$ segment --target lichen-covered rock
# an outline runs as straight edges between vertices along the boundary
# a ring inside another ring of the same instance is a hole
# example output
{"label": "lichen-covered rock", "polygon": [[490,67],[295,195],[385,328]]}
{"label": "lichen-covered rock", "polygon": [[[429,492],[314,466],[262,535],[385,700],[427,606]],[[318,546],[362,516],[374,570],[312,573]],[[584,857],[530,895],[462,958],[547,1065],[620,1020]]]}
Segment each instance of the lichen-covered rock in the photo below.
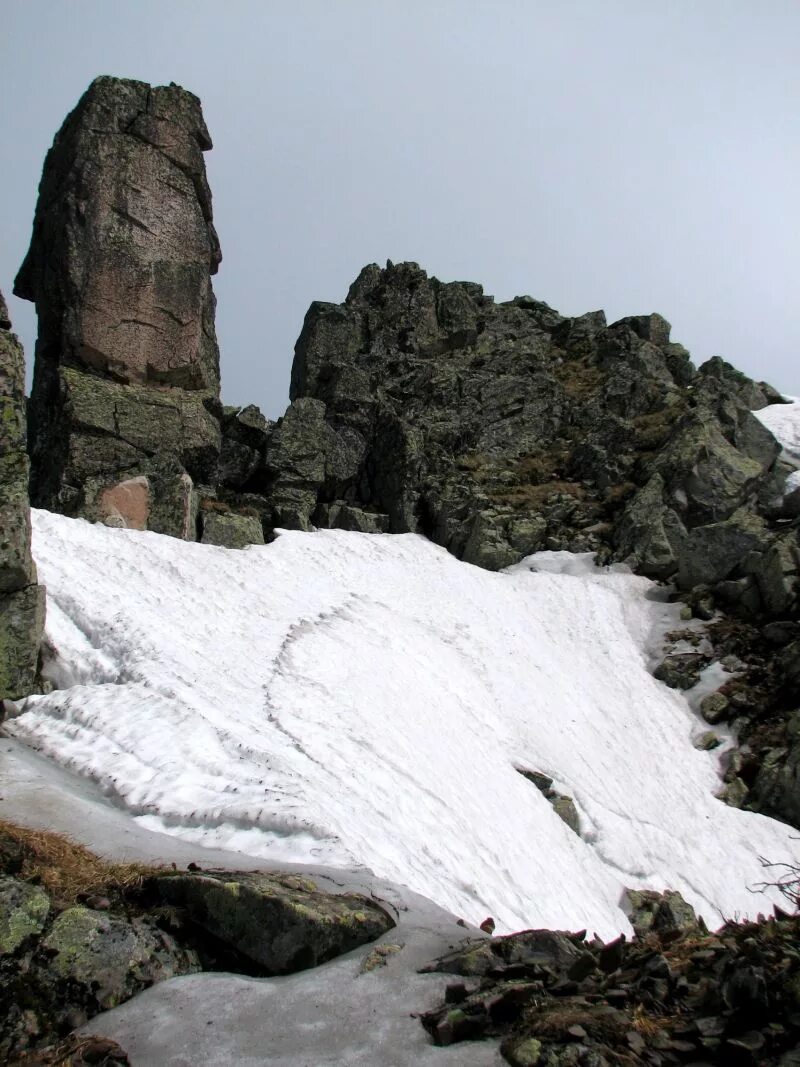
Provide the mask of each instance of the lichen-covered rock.
{"label": "lichen-covered rock", "polygon": [[674,653],[666,656],[654,671],[654,677],[673,689],[686,690],[690,689],[700,680],[700,672],[708,661],[701,653],[687,652],[685,653]]}
{"label": "lichen-covered rock", "polygon": [[199,498],[192,479],[176,457],[168,452],[158,453],[123,472],[101,474],[87,479],[82,485],[80,510],[86,518],[112,527],[150,531],[188,540],[196,540]]}
{"label": "lichen-covered rock", "polygon": [[667,934],[673,931],[692,932],[699,932],[702,928],[698,922],[694,909],[686,902],[680,893],[669,890],[662,893],[649,890],[637,890],[627,889],[623,905],[638,936],[643,937],[651,931],[660,934]]}
{"label": "lichen-covered rock", "polygon": [[39,650],[44,629],[45,613],[45,588],[39,585],[29,585],[17,591],[0,595],[0,699],[20,699],[34,691],[36,684]]}
{"label": "lichen-covered rock", "polygon": [[217,871],[213,872],[167,875],[155,879],[155,887],[166,903],[186,909],[192,922],[254,963],[262,974],[284,974],[316,965],[372,940],[393,927],[395,923],[376,902],[355,894],[332,895],[319,892],[313,883],[295,876]]}
{"label": "lichen-covered rock", "polygon": [[[179,464],[194,481],[208,482],[214,480],[220,443],[220,427],[203,394],[177,389],[154,389],[139,385],[124,385],[84,374],[70,367],[57,371],[60,436],[63,447],[57,455],[51,453],[52,441],[34,433],[31,443],[34,470],[32,478],[32,503],[90,519],[103,519],[98,512],[98,496],[119,483],[137,477],[166,457]],[[151,504],[157,503],[160,493],[151,493]],[[151,522],[142,528],[155,529]]]}
{"label": "lichen-covered rock", "polygon": [[687,531],[677,512],[665,504],[665,484],[662,476],[656,472],[635,495],[626,507],[618,523],[616,532],[617,550],[620,557],[637,572],[653,578],[667,578],[677,570],[678,562],[687,539]]}
{"label": "lichen-covered rock", "polygon": [[219,463],[218,477],[220,485],[236,491],[257,491],[264,488],[260,475],[264,460],[266,448],[273,426],[254,404],[243,408],[227,407],[223,409],[222,430],[222,445]]}
{"label": "lichen-covered rock", "polygon": [[602,311],[570,319],[526,295],[498,305],[474,282],[441,283],[412,263],[369,265],[358,276],[343,304],[313,303],[294,352],[290,407],[267,441],[262,478],[266,526],[336,526],[356,511],[386,517],[379,530],[424,533],[463,560],[498,570],[541,548],[592,551],[629,562],[638,571],[660,579],[674,575],[693,528],[728,520],[739,508],[755,512],[772,481],[779,446],[745,406],[751,400],[772,399],[772,391],[717,363],[697,374],[685,349],[670,340],[670,326],[659,314],[633,316],[608,325]]}
{"label": "lichen-covered rock", "polygon": [[37,886],[22,882],[0,874],[0,956],[13,954],[29,938],[38,935],[43,928],[50,911],[50,901],[46,892]]}
{"label": "lichen-covered rock", "polygon": [[706,695],[700,702],[700,712],[706,722],[712,725],[716,725],[722,721],[728,716],[730,705],[729,699],[722,692],[715,692]]}
{"label": "lichen-covered rock", "polygon": [[579,836],[581,828],[580,823],[580,817],[573,798],[565,795],[556,795],[552,801],[552,805],[555,812],[570,829]]}
{"label": "lichen-covered rock", "polygon": [[507,968],[517,968],[546,969],[553,976],[564,977],[582,956],[581,946],[585,933],[577,935],[569,932],[532,929],[506,936],[482,940],[448,954],[423,968],[423,973],[441,972],[469,977],[484,976],[490,973],[500,973]]}
{"label": "lichen-covered rock", "polygon": [[206,544],[216,545],[232,549],[241,549],[249,545],[264,544],[263,530],[259,518],[251,515],[229,512],[205,511],[202,517],[202,534],[201,541]]}
{"label": "lichen-covered rock", "polygon": [[182,952],[171,937],[142,919],[122,919],[81,906],[76,906],[63,911],[56,919],[41,945],[49,958],[47,968],[50,973],[85,990],[86,996],[94,999],[100,1009],[106,1010],[130,998],[136,991],[177,974],[199,970],[199,962],[194,954]]}
{"label": "lichen-covered rock", "polygon": [[[0,849],[0,1061],[7,1064],[40,1045],[55,1042],[102,1010],[111,1009],[157,981],[200,970],[200,960],[193,946],[181,946],[154,916],[95,910],[79,905],[64,907],[42,886],[22,879],[13,851]],[[49,1059],[44,1051],[41,1059],[30,1062],[67,1062],[62,1058]],[[132,911],[142,910],[132,903]]]}
{"label": "lichen-covered rock", "polygon": [[5,302],[0,293],[0,699],[24,697],[33,691],[36,678],[39,649],[44,622],[44,589],[38,586],[36,570],[31,553],[31,533],[28,491],[29,463],[26,451],[26,408],[24,392],[24,359],[22,347],[11,329]]}
{"label": "lichen-covered rock", "polygon": [[794,611],[797,605],[798,578],[800,577],[800,548],[796,530],[778,537],[752,559],[746,562],[747,571],[755,580],[765,611],[771,614],[781,615]]}
{"label": "lichen-covered rock", "polygon": [[751,411],[759,410],[768,405],[783,402],[784,398],[780,393],[766,382],[755,382],[718,356],[714,356],[704,364],[702,370],[705,375],[718,379]]}
{"label": "lichen-covered rock", "polygon": [[175,85],[154,88],[138,81],[97,77],[63,124],[45,161],[30,249],[17,277],[14,293],[37,304],[39,329],[30,412],[32,471],[35,503],[71,514],[83,514],[82,488],[87,478],[119,475],[161,450],[178,457],[193,478],[203,480],[215,469],[220,447],[218,418],[219,362],[214,327],[214,299],[210,279],[220,259],[202,153],[212,147],[197,98]]}
{"label": "lichen-covered rock", "polygon": [[751,511],[741,508],[725,520],[695,527],[685,540],[680,557],[677,579],[681,588],[690,589],[701,584],[715,584],[725,579],[740,566],[750,553],[763,551],[769,543],[769,536],[764,521]]}
{"label": "lichen-covered rock", "polygon": [[786,724],[784,746],[768,751],[762,760],[752,791],[752,800],[760,811],[775,816],[796,826],[800,824],[800,712],[795,711]]}
{"label": "lichen-covered rock", "polygon": [[323,528],[338,529],[354,532],[375,534],[389,532],[389,515],[366,511],[362,509],[344,504],[323,504],[318,507],[314,514],[315,525],[319,525]]}

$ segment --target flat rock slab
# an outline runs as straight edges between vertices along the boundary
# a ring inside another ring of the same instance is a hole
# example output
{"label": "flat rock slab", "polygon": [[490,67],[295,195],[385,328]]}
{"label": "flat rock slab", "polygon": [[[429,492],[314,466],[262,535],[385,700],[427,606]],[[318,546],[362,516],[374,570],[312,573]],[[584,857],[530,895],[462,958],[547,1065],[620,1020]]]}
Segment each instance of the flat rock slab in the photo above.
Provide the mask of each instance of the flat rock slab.
{"label": "flat rock slab", "polygon": [[155,884],[164,902],[187,909],[192,922],[254,962],[263,975],[282,975],[317,965],[375,939],[395,925],[393,919],[373,900],[358,894],[333,895],[319,891],[314,881],[299,875],[216,871],[170,875],[158,878]]}

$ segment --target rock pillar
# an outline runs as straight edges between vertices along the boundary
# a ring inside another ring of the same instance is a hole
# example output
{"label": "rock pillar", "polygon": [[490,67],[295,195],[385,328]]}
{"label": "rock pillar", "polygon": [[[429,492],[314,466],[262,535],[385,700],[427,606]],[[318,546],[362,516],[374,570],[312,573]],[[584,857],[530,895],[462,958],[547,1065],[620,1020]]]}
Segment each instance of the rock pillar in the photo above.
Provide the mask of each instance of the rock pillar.
{"label": "rock pillar", "polygon": [[[30,410],[30,444],[33,503],[64,513],[194,537],[188,480],[213,482],[220,450],[219,359],[214,323],[215,300],[210,280],[221,259],[202,153],[212,147],[197,97],[177,86],[160,87],[102,76],[93,82],[56,136],[44,164],[30,248],[15,282],[16,295],[36,302],[39,326]],[[130,515],[123,507],[131,499]]]}

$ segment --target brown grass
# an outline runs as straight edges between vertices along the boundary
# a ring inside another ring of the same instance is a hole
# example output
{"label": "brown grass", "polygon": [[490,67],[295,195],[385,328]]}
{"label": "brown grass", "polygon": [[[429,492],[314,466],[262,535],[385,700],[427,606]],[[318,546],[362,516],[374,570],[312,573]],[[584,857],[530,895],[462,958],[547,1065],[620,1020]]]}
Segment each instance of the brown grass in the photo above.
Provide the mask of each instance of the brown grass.
{"label": "brown grass", "polygon": [[[68,837],[49,831],[27,829],[0,818],[0,838],[10,839],[20,849],[22,865],[18,877],[43,885],[58,906],[68,906],[87,896],[120,896],[139,890],[144,882],[162,868],[138,863],[111,863],[104,861],[83,846],[72,841]],[[0,839],[0,855],[5,850]]]}
{"label": "brown grass", "polygon": [[516,486],[506,489],[501,489],[491,494],[492,498],[500,502],[508,504],[518,509],[525,507],[536,508],[557,495],[566,495],[578,500],[584,499],[586,495],[586,489],[579,483],[553,480],[544,484]]}
{"label": "brown grass", "polygon": [[636,491],[637,487],[635,483],[628,481],[607,487],[604,492],[604,503],[612,508],[620,506]]}
{"label": "brown grass", "polygon": [[112,1062],[129,1064],[127,1056],[118,1044],[114,1040],[92,1036],[82,1036],[71,1034],[55,1045],[27,1053],[12,1061],[10,1067],[83,1067],[83,1065]]}
{"label": "brown grass", "polygon": [[677,1016],[655,1016],[649,1013],[643,1004],[635,1005],[632,1015],[632,1028],[638,1032],[645,1039],[651,1038],[661,1031],[670,1028],[677,1020]]}
{"label": "brown grass", "polygon": [[202,498],[200,502],[200,510],[204,512],[227,513],[231,510],[228,504],[213,498]]}
{"label": "brown grass", "polygon": [[632,421],[634,428],[634,439],[635,447],[640,450],[651,451],[660,447],[665,443],[682,412],[682,407],[678,404],[674,404],[656,411],[634,417]]}
{"label": "brown grass", "polygon": [[577,360],[569,360],[556,367],[556,374],[568,396],[573,398],[586,396],[598,388],[602,381],[603,377],[601,370],[595,365]]}

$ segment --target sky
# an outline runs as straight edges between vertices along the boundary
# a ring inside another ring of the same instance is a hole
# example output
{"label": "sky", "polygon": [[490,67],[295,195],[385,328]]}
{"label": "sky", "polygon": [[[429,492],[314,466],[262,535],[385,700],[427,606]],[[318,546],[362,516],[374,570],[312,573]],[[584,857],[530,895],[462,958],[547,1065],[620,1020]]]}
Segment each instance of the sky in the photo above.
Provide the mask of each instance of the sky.
{"label": "sky", "polygon": [[135,0],[4,0],[0,49],[0,141],[6,154],[0,184],[0,285],[31,362],[36,331],[33,306],[11,297],[12,282],[28,244],[42,162],[55,133],[93,77],[106,73],[162,84],[174,81],[199,94],[215,147],[206,158],[224,259],[215,284],[224,403],[256,403],[273,419],[285,410],[293,348],[311,300],[341,301],[362,265],[412,259],[440,278],[477,281],[500,301],[525,292],[572,316],[603,307],[610,319],[658,310],[698,363],[716,354],[790,394],[800,394],[798,293],[800,289],[800,4],[793,0],[439,0],[229,0]]}

